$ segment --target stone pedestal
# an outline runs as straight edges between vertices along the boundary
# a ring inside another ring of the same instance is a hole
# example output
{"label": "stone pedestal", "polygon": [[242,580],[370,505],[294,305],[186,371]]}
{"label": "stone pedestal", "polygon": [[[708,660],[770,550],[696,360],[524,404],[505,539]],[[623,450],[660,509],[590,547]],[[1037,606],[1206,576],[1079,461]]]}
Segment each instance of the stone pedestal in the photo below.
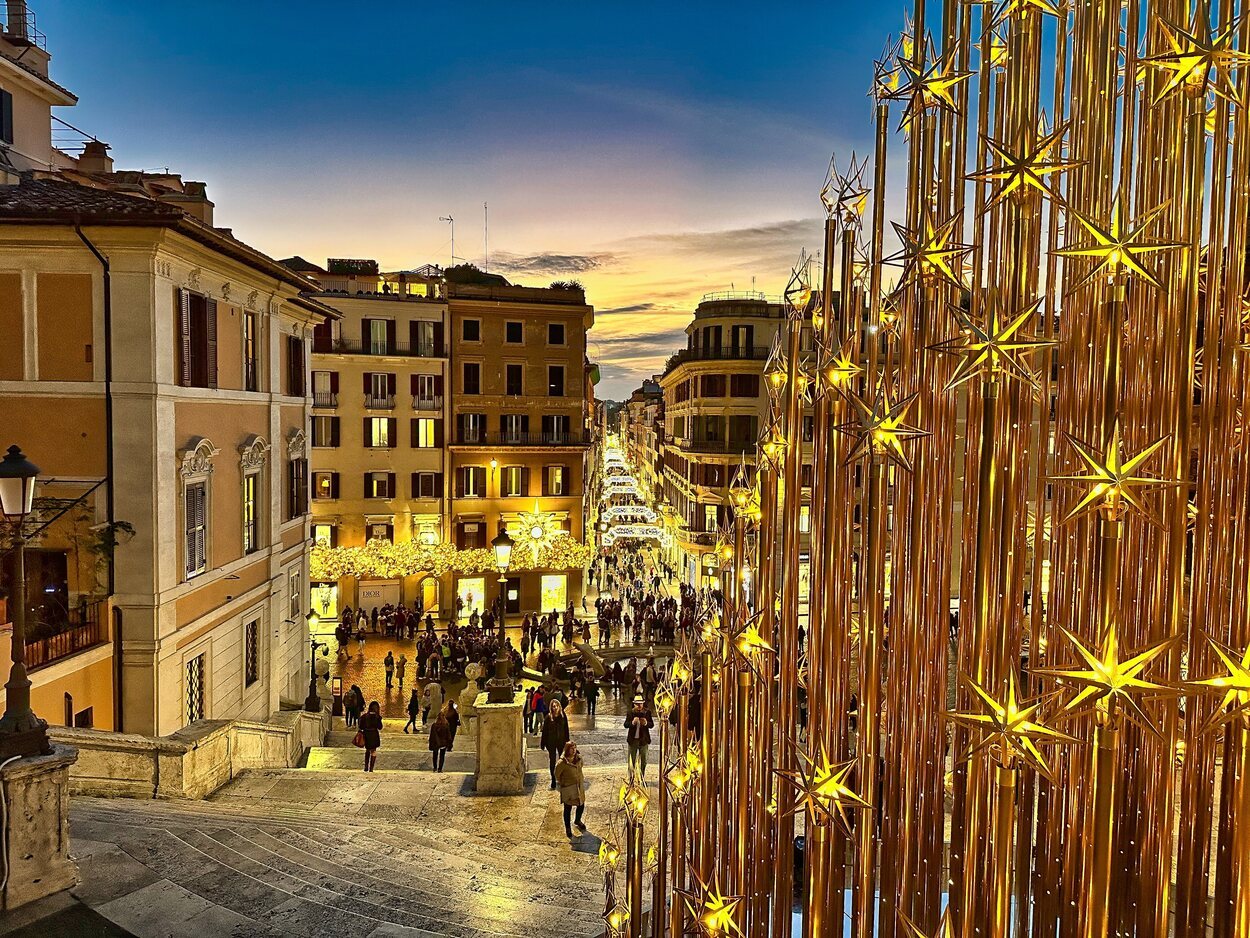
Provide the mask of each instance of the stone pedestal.
{"label": "stone pedestal", "polygon": [[509,703],[489,703],[487,693],[480,693],[474,704],[478,726],[477,751],[475,775],[476,789],[479,794],[517,794],[523,792],[526,769],[526,751],[523,733],[523,694],[517,694]]}
{"label": "stone pedestal", "polygon": [[8,879],[0,898],[0,910],[7,911],[71,887],[78,882],[78,870],[69,856],[69,768],[77,759],[76,749],[54,743],[51,755],[19,759],[0,769],[0,782],[6,807],[3,819]]}

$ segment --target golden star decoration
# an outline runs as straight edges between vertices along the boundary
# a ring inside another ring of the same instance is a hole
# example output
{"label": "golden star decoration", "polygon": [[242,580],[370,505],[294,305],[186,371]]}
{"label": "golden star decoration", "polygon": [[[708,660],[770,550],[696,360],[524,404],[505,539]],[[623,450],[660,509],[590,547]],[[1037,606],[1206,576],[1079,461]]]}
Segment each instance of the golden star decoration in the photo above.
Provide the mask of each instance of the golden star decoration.
{"label": "golden star decoration", "polygon": [[955,938],[954,925],[949,906],[944,911],[939,923],[937,931],[931,934],[922,929],[907,915],[900,910],[898,914],[900,919],[907,930],[907,938]]}
{"label": "golden star decoration", "polygon": [[790,278],[782,294],[791,318],[802,318],[809,312],[815,297],[810,278],[810,260],[805,250],[801,250],[798,260],[792,269]]}
{"label": "golden star decoration", "polygon": [[964,258],[972,251],[972,246],[955,241],[961,218],[955,214],[940,224],[936,222],[928,207],[922,210],[917,228],[912,229],[898,223],[892,223],[903,246],[902,251],[885,259],[885,262],[903,266],[903,280],[917,279],[928,286],[943,283],[959,287],[964,286]]}
{"label": "golden star decoration", "polygon": [[604,922],[610,938],[624,938],[628,931],[630,916],[629,910],[623,901],[617,900],[604,914]]}
{"label": "golden star decoration", "polygon": [[519,511],[517,522],[512,533],[516,547],[520,552],[527,552],[536,561],[542,548],[547,545],[555,534],[555,523],[552,514],[541,510],[537,498],[532,511]]}
{"label": "golden star decoration", "polygon": [[1130,457],[1124,453],[1119,421],[1113,425],[1110,438],[1100,455],[1095,448],[1072,437],[1067,438],[1087,472],[1083,474],[1053,476],[1051,481],[1084,489],[1084,495],[1060,522],[1065,523],[1087,512],[1097,510],[1114,519],[1119,519],[1127,509],[1155,524],[1161,523],[1156,515],[1142,499],[1140,491],[1182,485],[1180,481],[1138,474],[1140,469],[1168,442],[1168,437],[1162,437]]}
{"label": "golden star decoration", "polygon": [[1235,104],[1241,104],[1232,72],[1250,60],[1250,55],[1233,48],[1239,23],[1236,18],[1221,32],[1212,32],[1207,3],[1198,3],[1188,28],[1181,27],[1160,16],[1155,19],[1168,51],[1141,59],[1143,64],[1167,73],[1167,80],[1154,96],[1151,103],[1157,104],[1178,89],[1193,95],[1205,95],[1208,88],[1215,94]]}
{"label": "golden star decoration", "polygon": [[961,331],[959,336],[933,347],[934,351],[961,356],[954,372],[945,386],[948,391],[978,376],[990,381],[1000,375],[1017,380],[1035,390],[1039,387],[1034,374],[1022,358],[1057,343],[1022,331],[1026,323],[1036,320],[1045,299],[1037,299],[1027,308],[1009,319],[1005,318],[997,304],[993,304],[987,320],[979,321],[962,309],[952,307]]}
{"label": "golden star decoration", "polygon": [[795,812],[804,810],[821,823],[836,822],[846,831],[851,831],[850,811],[872,808],[870,804],[846,783],[855,767],[855,761],[833,763],[823,745],[818,761],[800,747],[796,751],[800,765],[796,770],[775,770],[777,775],[789,782],[796,790]]}
{"label": "golden star decoration", "polygon": [[857,336],[851,336],[845,340],[836,352],[826,354],[820,371],[824,387],[830,390],[849,388],[851,383],[863,370],[858,361],[859,342]]}
{"label": "golden star decoration", "polygon": [[1095,651],[1067,629],[1060,629],[1075,648],[1086,667],[1082,669],[1040,668],[1034,672],[1062,683],[1075,685],[1081,689],[1064,705],[1063,710],[1069,713],[1081,712],[1088,705],[1103,711],[1118,703],[1126,706],[1126,714],[1143,729],[1157,736],[1159,731],[1137,701],[1139,695],[1164,696],[1178,694],[1178,689],[1170,685],[1154,682],[1142,676],[1148,666],[1171,648],[1179,639],[1178,635],[1155,643],[1140,651],[1121,657],[1117,627],[1113,624],[1107,630],[1100,650]]}
{"label": "golden star decoration", "polygon": [[927,65],[914,61],[912,57],[899,58],[898,68],[903,80],[889,96],[894,99],[907,101],[903,116],[900,122],[900,129],[909,132],[917,116],[927,110],[939,108],[958,114],[959,108],[955,95],[959,85],[971,78],[974,72],[956,69],[954,64],[958,56],[958,44],[941,58],[926,56],[933,61]]}
{"label": "golden star decoration", "polygon": [[906,424],[907,413],[918,396],[914,394],[893,403],[879,390],[872,407],[856,394],[848,391],[845,396],[854,410],[856,419],[852,422],[836,426],[835,430],[854,436],[855,442],[845,461],[850,463],[866,455],[881,456],[908,471],[912,468],[903,448],[904,443],[928,435],[926,431]]}
{"label": "golden star decoration", "polygon": [[983,140],[987,149],[995,158],[998,165],[968,175],[970,179],[999,183],[985,207],[986,212],[1009,196],[1022,197],[1032,190],[1052,199],[1058,199],[1057,195],[1047,184],[1046,177],[1082,165],[1081,161],[1053,159],[1056,150],[1060,148],[1067,126],[1061,126],[1040,138],[1030,149],[1019,152],[1009,149],[1007,145],[988,137]]}
{"label": "golden star decoration", "polygon": [[838,218],[847,224],[855,224],[863,214],[870,189],[863,186],[863,177],[868,165],[868,157],[859,162],[853,152],[847,173],[842,173],[835,169],[836,156],[831,162],[826,182],[820,193],[820,198],[829,216]]}
{"label": "golden star decoration", "polygon": [[1003,0],[995,14],[993,22],[996,26],[1013,17],[1022,19],[1035,11],[1049,16],[1060,17],[1061,13],[1060,5],[1050,0]]}
{"label": "golden star decoration", "polygon": [[975,696],[980,706],[979,712],[955,712],[947,714],[947,718],[956,723],[971,728],[982,736],[965,757],[970,760],[983,750],[997,752],[1000,763],[1010,767],[1017,758],[1030,765],[1047,778],[1053,778],[1051,768],[1038,746],[1042,742],[1061,743],[1076,743],[1076,738],[1047,726],[1034,718],[1041,707],[1040,701],[1025,707],[1021,705],[1015,672],[1011,671],[1008,676],[1003,699],[996,699],[986,688],[965,673],[959,677]]}
{"label": "golden star decoration", "polygon": [[1223,693],[1222,697],[1214,714],[1203,729],[1208,730],[1240,717],[1250,716],[1250,645],[1239,655],[1231,648],[1208,636],[1207,640],[1225,668],[1227,673],[1204,679],[1190,681],[1188,686],[1199,693]]}
{"label": "golden star decoration", "polygon": [[1184,246],[1178,242],[1148,240],[1144,235],[1154,221],[1168,206],[1164,203],[1140,215],[1130,225],[1124,221],[1124,200],[1120,193],[1114,199],[1108,224],[1103,225],[1072,209],[1068,212],[1085,230],[1089,238],[1082,244],[1071,244],[1055,251],[1056,256],[1068,258],[1088,257],[1096,261],[1094,267],[1071,288],[1075,290],[1092,281],[1105,271],[1110,278],[1123,269],[1157,288],[1162,286],[1156,276],[1139,262],[1138,258],[1148,254],[1177,249]]}
{"label": "golden star decoration", "polygon": [[707,938],[721,938],[728,935],[744,935],[737,920],[739,908],[746,897],[724,894],[720,889],[715,871],[709,881],[705,881],[694,871],[695,888],[677,891],[682,897],[690,918],[688,926],[690,933]]}
{"label": "golden star decoration", "polygon": [[764,656],[773,652],[773,646],[760,634],[759,626],[763,614],[762,610],[747,618],[741,628],[731,635],[730,644],[733,649],[752,670],[761,674],[761,664]]}

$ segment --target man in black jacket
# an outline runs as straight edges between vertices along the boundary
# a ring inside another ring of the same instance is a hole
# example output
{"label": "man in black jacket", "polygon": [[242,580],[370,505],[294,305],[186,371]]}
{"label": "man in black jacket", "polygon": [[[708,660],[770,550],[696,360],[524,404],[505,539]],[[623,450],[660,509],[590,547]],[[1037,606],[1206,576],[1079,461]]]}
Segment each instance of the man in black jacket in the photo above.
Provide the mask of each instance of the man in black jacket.
{"label": "man in black jacket", "polygon": [[627,741],[630,765],[634,767],[640,777],[645,777],[648,749],[651,741],[650,729],[654,724],[652,713],[646,707],[644,698],[640,695],[635,695],[633,699],[633,708],[626,716],[624,725],[627,730]]}

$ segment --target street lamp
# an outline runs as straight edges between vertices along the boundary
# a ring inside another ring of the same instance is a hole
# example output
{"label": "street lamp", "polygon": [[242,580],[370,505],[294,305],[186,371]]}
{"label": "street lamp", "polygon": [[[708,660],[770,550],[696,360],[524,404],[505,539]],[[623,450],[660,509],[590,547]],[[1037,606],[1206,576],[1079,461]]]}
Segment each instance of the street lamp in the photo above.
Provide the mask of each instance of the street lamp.
{"label": "street lamp", "polygon": [[507,648],[505,634],[505,619],[507,579],[506,575],[510,565],[513,543],[501,521],[498,535],[492,540],[491,545],[495,555],[496,565],[499,571],[500,599],[498,616],[499,620],[499,646],[494,677],[487,682],[488,703],[511,703],[514,698],[513,682],[510,676],[511,663]]}
{"label": "street lamp", "polygon": [[310,635],[311,650],[310,655],[310,677],[309,692],[304,705],[304,711],[312,713],[319,713],[322,708],[320,696],[317,687],[317,678],[315,666],[317,648],[329,648],[328,644],[317,641],[316,632],[320,622],[320,617],[314,610],[310,610],[305,617],[307,622]]}
{"label": "street lamp", "polygon": [[30,706],[30,683],[25,666],[26,610],[25,536],[23,525],[33,506],[35,482],[40,470],[24,456],[18,446],[12,444],[0,464],[0,512],[14,528],[16,544],[16,570],[13,587],[14,610],[12,615],[11,670],[6,686],[6,710],[0,721],[0,760],[17,756],[32,756],[52,752],[46,732],[47,723],[36,716]]}

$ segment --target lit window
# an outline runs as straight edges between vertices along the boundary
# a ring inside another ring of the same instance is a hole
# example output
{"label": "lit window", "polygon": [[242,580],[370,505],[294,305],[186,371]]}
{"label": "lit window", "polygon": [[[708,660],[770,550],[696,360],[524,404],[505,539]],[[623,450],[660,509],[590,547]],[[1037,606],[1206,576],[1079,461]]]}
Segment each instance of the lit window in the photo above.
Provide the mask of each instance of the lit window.
{"label": "lit window", "polygon": [[810,506],[806,505],[802,505],[800,509],[799,528],[801,533],[810,533],[811,527]]}
{"label": "lit window", "polygon": [[320,546],[331,547],[335,546],[336,538],[334,525],[330,524],[319,523],[313,525],[313,537],[314,543]]}
{"label": "lit window", "polygon": [[389,431],[390,425],[390,418],[380,417],[370,417],[369,422],[369,447],[389,447],[391,444]]}
{"label": "lit window", "polygon": [[243,513],[243,548],[245,554],[255,552],[259,546],[257,514],[257,473],[252,472],[245,475],[243,481],[242,505]]}
{"label": "lit window", "polygon": [[416,418],[414,423],[413,446],[419,448],[432,448],[436,446],[435,426],[436,422],[434,418]]}

